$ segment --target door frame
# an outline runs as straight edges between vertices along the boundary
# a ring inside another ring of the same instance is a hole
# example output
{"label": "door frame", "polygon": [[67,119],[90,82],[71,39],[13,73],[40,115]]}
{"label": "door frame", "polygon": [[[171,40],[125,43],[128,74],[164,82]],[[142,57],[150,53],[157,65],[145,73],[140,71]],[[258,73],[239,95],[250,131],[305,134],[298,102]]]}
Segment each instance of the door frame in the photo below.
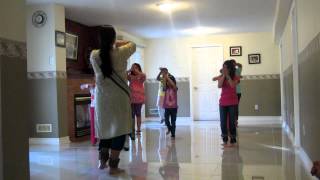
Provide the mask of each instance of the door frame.
{"label": "door frame", "polygon": [[222,61],[224,61],[225,57],[224,49],[225,49],[223,45],[214,43],[196,43],[198,44],[193,44],[189,46],[189,57],[188,61],[189,67],[189,80],[190,100],[190,116],[193,122],[194,121],[195,121],[194,117],[193,98],[193,87],[192,70],[192,50],[196,48],[200,48],[217,47],[221,47],[223,52],[223,57]]}

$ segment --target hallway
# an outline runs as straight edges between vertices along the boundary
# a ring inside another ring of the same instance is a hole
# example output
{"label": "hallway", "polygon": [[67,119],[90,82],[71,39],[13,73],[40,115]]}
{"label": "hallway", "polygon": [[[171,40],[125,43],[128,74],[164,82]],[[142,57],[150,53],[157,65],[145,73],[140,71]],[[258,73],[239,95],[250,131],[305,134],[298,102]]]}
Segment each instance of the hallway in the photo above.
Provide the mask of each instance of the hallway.
{"label": "hallway", "polygon": [[295,155],[292,145],[280,126],[275,125],[261,127],[243,126],[239,127],[239,148],[229,147],[223,148],[221,144],[219,123],[215,122],[196,122],[187,124],[183,123],[178,123],[177,130],[176,141],[171,141],[170,137],[165,135],[166,130],[165,126],[158,124],[158,122],[145,122],[141,137],[131,144],[129,152],[122,151],[121,157],[120,167],[125,169],[127,173],[117,177],[110,177],[106,170],[101,170],[97,169],[97,148],[90,145],[89,142],[79,143],[73,143],[69,145],[64,145],[57,149],[47,146],[30,146],[30,159],[31,179],[34,180],[67,180],[71,179],[84,180],[131,179],[176,179],[187,180],[191,179],[198,180],[238,180],[306,180],[310,179],[309,172],[304,169],[299,157]]}

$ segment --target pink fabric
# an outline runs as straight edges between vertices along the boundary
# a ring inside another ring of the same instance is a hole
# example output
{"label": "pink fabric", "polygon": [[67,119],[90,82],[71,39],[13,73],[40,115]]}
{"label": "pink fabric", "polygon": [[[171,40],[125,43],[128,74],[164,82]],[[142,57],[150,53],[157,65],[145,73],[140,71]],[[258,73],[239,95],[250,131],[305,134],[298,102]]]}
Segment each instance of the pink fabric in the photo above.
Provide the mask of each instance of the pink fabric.
{"label": "pink fabric", "polygon": [[97,138],[95,138],[95,133],[94,118],[94,114],[95,112],[94,107],[90,107],[90,123],[91,133],[90,138],[92,145],[95,145],[97,142]]}
{"label": "pink fabric", "polygon": [[171,88],[167,88],[166,92],[165,93],[164,102],[163,107],[166,108],[176,108],[178,107],[177,102],[177,90],[175,90]]}
{"label": "pink fabric", "polygon": [[95,92],[95,88],[91,88],[90,90],[91,98],[91,102],[90,107],[94,107],[95,105],[95,100],[94,96]]}
{"label": "pink fabric", "polygon": [[[235,87],[231,87],[227,81],[226,79],[224,82],[223,82],[221,95],[220,100],[220,105],[223,106],[237,105],[238,103],[238,98],[236,92],[236,85]],[[239,82],[240,78],[237,76],[235,76],[234,79],[235,80],[238,82]]]}
{"label": "pink fabric", "polygon": [[130,83],[129,88],[130,86],[131,94],[131,103],[139,104],[143,104],[145,101],[144,83],[145,79],[146,81],[146,76],[143,74],[135,76],[134,75],[130,75],[129,74],[128,79]]}

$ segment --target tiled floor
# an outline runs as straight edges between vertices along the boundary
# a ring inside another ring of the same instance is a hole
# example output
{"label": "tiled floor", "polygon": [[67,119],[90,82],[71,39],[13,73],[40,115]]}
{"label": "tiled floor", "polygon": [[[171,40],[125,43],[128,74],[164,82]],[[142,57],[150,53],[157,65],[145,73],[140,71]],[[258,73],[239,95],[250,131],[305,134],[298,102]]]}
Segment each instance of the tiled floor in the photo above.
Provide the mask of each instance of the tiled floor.
{"label": "tiled floor", "polygon": [[184,124],[177,127],[177,136],[175,142],[165,135],[166,129],[164,126],[154,122],[145,124],[142,134],[137,140],[132,142],[131,147],[129,152],[122,152],[121,157],[120,167],[125,169],[126,173],[116,177],[112,177],[108,175],[107,170],[100,170],[96,168],[97,164],[97,147],[91,146],[88,142],[65,145],[59,148],[55,148],[48,146],[30,146],[30,158],[31,180],[92,180],[123,179],[144,180],[142,179],[195,180],[288,180],[307,180],[311,179],[307,171],[303,168],[302,163],[293,150],[289,140],[283,133],[281,127],[240,127],[238,147],[224,147],[221,145],[219,124],[214,122],[199,122],[188,125]]}

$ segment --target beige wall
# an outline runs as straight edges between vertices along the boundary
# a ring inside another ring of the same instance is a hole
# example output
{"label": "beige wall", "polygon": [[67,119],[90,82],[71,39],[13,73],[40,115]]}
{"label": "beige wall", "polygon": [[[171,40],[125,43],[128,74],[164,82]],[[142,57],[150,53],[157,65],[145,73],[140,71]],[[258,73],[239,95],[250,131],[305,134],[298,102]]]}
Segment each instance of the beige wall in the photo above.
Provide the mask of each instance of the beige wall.
{"label": "beige wall", "polygon": [[[46,4],[44,5],[29,5],[27,8],[27,34],[28,66],[28,72],[51,71],[66,71],[66,52],[65,48],[56,47],[55,42],[55,30],[65,32],[65,11],[63,6],[54,4]],[[32,17],[33,13],[38,10],[43,10],[47,15],[47,22],[43,27],[39,28],[32,25]],[[50,58],[53,60],[50,63]]]}
{"label": "beige wall", "polygon": [[129,40],[135,42],[138,46],[145,47],[146,45],[146,41],[145,39],[131,34],[121,30],[117,30],[117,34],[123,36],[124,40]]}
{"label": "beige wall", "polygon": [[298,14],[297,12],[298,18],[298,46],[299,52],[302,52],[305,48],[310,42],[312,40],[313,40],[320,31],[320,10],[319,12],[320,6],[320,1],[318,0],[296,0],[297,4],[297,8]]}
{"label": "beige wall", "polygon": [[[55,17],[54,15],[55,23],[55,30],[62,31],[60,32],[65,32],[65,10],[64,6],[58,5],[54,5],[54,9]],[[59,71],[66,71],[66,50],[65,48],[57,47],[55,45],[56,53],[56,70]]]}
{"label": "beige wall", "polygon": [[[214,45],[212,44],[224,46],[224,59],[230,58],[229,53],[229,46],[242,46],[242,57],[232,57],[244,65],[243,72],[244,75],[271,74],[279,74],[280,67],[278,47],[273,42],[273,38],[272,33],[245,33],[239,34],[217,35],[211,35],[200,37],[170,38],[172,39],[156,39],[148,40],[145,57],[145,64],[147,76],[154,77],[157,75],[159,66],[165,66],[174,71],[174,74],[178,77],[189,77],[190,72],[191,50],[191,46]],[[248,65],[248,54],[252,53],[261,53],[262,59],[262,63],[259,65]]]}
{"label": "beige wall", "polygon": [[288,16],[291,6],[293,0],[277,0],[276,12],[274,22],[273,29],[274,41],[278,44],[280,40],[283,33],[283,29],[285,28],[287,22]]}
{"label": "beige wall", "polygon": [[1,0],[0,13],[0,20],[1,24],[0,33],[0,37],[6,38],[7,39],[25,42],[26,41],[25,20],[25,15],[26,11],[25,6],[25,1],[23,0]]}
{"label": "beige wall", "polygon": [[[145,66],[147,77],[152,79],[156,77],[158,72],[158,68],[162,66],[168,67],[169,71],[177,77],[190,77],[192,52],[191,47],[197,46],[214,45],[223,46],[224,52],[224,59],[233,58],[243,64],[243,75],[279,74],[280,72],[279,47],[274,43],[272,33],[263,32],[261,33],[248,33],[219,35],[211,35],[200,37],[189,37],[165,39],[156,39],[148,40],[145,55]],[[242,81],[243,97],[242,108],[240,111],[240,115],[251,116],[280,116],[280,86],[279,79],[271,80],[267,79],[261,80],[246,80]],[[248,60],[248,54],[252,53],[261,53],[262,63],[258,65],[249,65]],[[242,46],[242,57],[230,57],[229,50],[229,46]],[[261,87],[261,83],[270,85],[270,91],[261,94]],[[260,112],[255,112],[253,107],[256,104],[260,105]],[[253,95],[258,93],[262,95],[263,97]],[[190,97],[182,97],[186,99],[190,99]]]}
{"label": "beige wall", "polygon": [[[0,133],[0,180],[5,179],[29,179],[29,149],[27,137],[27,132],[25,132],[25,127],[27,126],[25,106],[27,103],[21,103],[20,97],[24,98],[25,94],[19,90],[26,87],[26,57],[20,58],[13,58],[8,56],[5,52],[1,52],[0,55]],[[18,48],[14,45],[18,44],[20,48],[25,49],[26,35],[26,28],[25,17],[26,15],[25,0],[1,0],[0,5],[0,20],[1,24],[0,33],[0,41],[5,39],[2,43],[15,46],[14,54]],[[18,107],[20,113],[12,113],[16,111]],[[13,141],[11,140],[16,135],[16,139]],[[15,133],[19,131],[19,135]],[[17,83],[12,83],[14,81]],[[2,106],[4,104],[7,106]]]}

